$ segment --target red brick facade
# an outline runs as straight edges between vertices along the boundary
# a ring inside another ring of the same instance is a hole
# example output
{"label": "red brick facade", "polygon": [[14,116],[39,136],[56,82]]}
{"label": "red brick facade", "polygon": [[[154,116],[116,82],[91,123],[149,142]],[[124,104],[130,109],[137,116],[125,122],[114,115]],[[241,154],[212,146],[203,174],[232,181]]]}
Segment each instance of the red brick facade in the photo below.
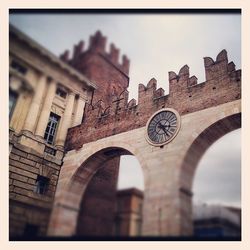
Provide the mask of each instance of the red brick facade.
{"label": "red brick facade", "polygon": [[[165,96],[162,88],[157,89],[157,84],[155,79],[151,79],[147,85],[139,84],[138,90],[139,94],[138,102],[133,99],[128,102],[128,92],[126,88],[128,84],[122,76],[125,76],[119,71],[115,71],[116,67],[112,70],[109,68],[105,69],[99,65],[104,65],[104,61],[110,66],[108,59],[98,54],[99,59],[95,53],[94,59],[85,64],[84,57],[73,65],[77,68],[84,69],[84,73],[89,73],[87,76],[95,80],[101,91],[94,94],[92,104],[87,106],[85,110],[85,120],[81,125],[69,129],[67,138],[66,149],[69,150],[80,148],[83,144],[130,130],[145,126],[148,119],[154,112],[165,107],[176,109],[182,115],[226,103],[241,98],[241,70],[236,70],[233,62],[228,63],[227,52],[223,49],[218,55],[215,61],[209,57],[204,58],[206,81],[198,85],[196,76],[189,76],[189,67],[186,65],[181,68],[178,74],[174,72],[169,72],[169,94]],[[110,90],[110,86],[107,81],[110,75],[110,81],[116,82],[117,90],[111,95]],[[92,53],[90,49],[85,54]],[[105,80],[101,81],[102,75]],[[100,48],[97,49],[99,54]],[[101,51],[104,51],[102,46]]]}
{"label": "red brick facade", "polygon": [[68,59],[69,52],[65,51],[63,55],[61,55],[61,59],[68,63],[90,79],[95,82],[98,87],[93,96],[91,103],[96,105],[98,101],[103,102],[107,105],[111,103],[113,98],[117,96],[127,88],[129,84],[129,79],[128,75],[129,71],[129,62],[128,58],[124,54],[122,57],[122,64],[119,64],[119,50],[112,43],[110,46],[110,51],[108,54],[105,50],[106,44],[106,37],[102,36],[101,32],[99,30],[95,35],[90,37],[89,46],[88,50],[84,51],[84,42],[80,41],[78,45],[75,45],[72,59]]}

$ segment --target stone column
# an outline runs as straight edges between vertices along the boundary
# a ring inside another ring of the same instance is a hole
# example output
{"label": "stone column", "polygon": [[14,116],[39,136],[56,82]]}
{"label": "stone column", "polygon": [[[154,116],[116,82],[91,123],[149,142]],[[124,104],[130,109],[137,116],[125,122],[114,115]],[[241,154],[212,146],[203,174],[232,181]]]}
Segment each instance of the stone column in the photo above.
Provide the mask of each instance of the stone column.
{"label": "stone column", "polygon": [[75,113],[73,121],[72,126],[76,126],[80,124],[81,124],[83,116],[85,104],[85,99],[84,101],[83,97],[79,96],[79,98],[77,100]]}
{"label": "stone column", "polygon": [[38,81],[37,87],[36,87],[32,101],[23,127],[23,130],[26,130],[31,132],[34,133],[35,126],[38,115],[39,109],[42,102],[43,95],[45,90],[46,86],[47,77],[45,75],[41,75]]}
{"label": "stone column", "polygon": [[41,113],[39,117],[38,123],[36,129],[35,135],[37,135],[43,138],[48,121],[52,104],[55,95],[56,89],[56,82],[52,80],[49,84],[46,97],[45,98]]}
{"label": "stone column", "polygon": [[66,140],[67,131],[71,124],[72,113],[74,104],[75,94],[72,92],[68,94],[68,97],[66,106],[62,120],[62,122],[59,130],[57,136],[56,141],[56,145],[59,146],[64,146],[65,138]]}

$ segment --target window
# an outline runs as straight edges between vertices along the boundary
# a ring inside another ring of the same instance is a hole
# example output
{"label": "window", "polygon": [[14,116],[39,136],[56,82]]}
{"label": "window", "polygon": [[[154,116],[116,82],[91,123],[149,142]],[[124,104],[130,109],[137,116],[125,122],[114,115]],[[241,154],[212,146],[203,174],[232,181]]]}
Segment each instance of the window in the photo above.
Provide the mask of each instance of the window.
{"label": "window", "polygon": [[47,143],[52,144],[53,144],[55,137],[56,133],[56,129],[57,129],[60,118],[61,117],[51,112],[50,115],[49,119],[45,133],[44,138],[47,142]]}
{"label": "window", "polygon": [[26,75],[27,69],[28,68],[26,68],[15,61],[12,61],[11,63],[11,67],[20,73],[24,75],[25,73]]}
{"label": "window", "polygon": [[56,150],[53,148],[45,146],[44,152],[45,152],[51,155],[55,156],[56,154]]}
{"label": "window", "polygon": [[44,176],[38,175],[36,182],[36,184],[34,192],[40,194],[45,194],[47,190],[49,182],[49,178],[48,178]]}
{"label": "window", "polygon": [[65,99],[67,95],[67,93],[63,90],[61,88],[57,88],[56,92],[56,96],[57,95]]}
{"label": "window", "polygon": [[17,100],[18,96],[17,93],[14,92],[10,90],[9,93],[9,117],[11,117],[13,113]]}
{"label": "window", "polygon": [[24,232],[24,236],[32,237],[37,236],[39,227],[37,226],[39,225],[35,225],[28,223],[25,225]]}

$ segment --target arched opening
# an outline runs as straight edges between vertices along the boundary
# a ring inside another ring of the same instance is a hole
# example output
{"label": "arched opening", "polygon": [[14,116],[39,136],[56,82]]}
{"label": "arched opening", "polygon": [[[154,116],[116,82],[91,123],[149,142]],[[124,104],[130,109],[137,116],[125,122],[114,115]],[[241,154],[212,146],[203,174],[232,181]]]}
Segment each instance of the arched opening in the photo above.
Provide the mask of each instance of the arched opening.
{"label": "arched opening", "polygon": [[240,184],[241,176],[241,142],[240,144],[241,129],[237,129],[229,133],[221,138],[212,145],[203,156],[198,165],[193,184],[193,200],[194,204],[199,204],[203,203],[210,204],[219,204],[227,206],[240,206],[241,196]]}
{"label": "arched opening", "polygon": [[[196,174],[197,167],[202,157],[212,144],[225,135],[241,127],[241,113],[237,113],[223,118],[212,124],[201,133],[197,137],[193,142],[189,148],[185,156],[181,167],[180,178],[181,202],[182,212],[181,210],[181,215],[183,234],[189,231],[189,235],[194,233],[193,228],[193,212],[192,199],[194,178]],[[209,185],[213,185],[210,181]]]}
{"label": "arched opening", "polygon": [[218,140],[209,148],[203,156],[198,165],[193,184],[193,212],[194,234],[196,236],[216,235],[233,236],[239,236],[241,227],[241,159],[240,128],[229,133]]}
{"label": "arched opening", "polygon": [[144,181],[142,169],[140,164],[138,160],[135,156],[131,155],[123,155],[120,159],[120,164],[119,169],[117,191],[117,199],[116,204],[117,206],[115,224],[115,230],[114,234],[117,236],[137,236],[137,237],[142,235],[142,212],[144,197]]}
{"label": "arched opening", "polygon": [[[129,151],[121,148],[106,148],[99,151],[87,159],[81,166],[74,175],[71,182],[71,189],[74,190],[74,186],[80,187],[82,191],[80,204],[76,224],[75,235],[80,236],[140,236],[142,229],[142,213],[143,195],[142,191],[137,189],[130,185],[121,185],[118,191],[118,184],[119,170],[127,167],[129,169],[138,167],[138,163]],[[128,179],[126,184],[132,184],[130,180],[134,177],[131,173],[131,171],[127,171],[124,177]],[[120,160],[121,156],[126,156],[126,158],[122,160],[120,165]]]}

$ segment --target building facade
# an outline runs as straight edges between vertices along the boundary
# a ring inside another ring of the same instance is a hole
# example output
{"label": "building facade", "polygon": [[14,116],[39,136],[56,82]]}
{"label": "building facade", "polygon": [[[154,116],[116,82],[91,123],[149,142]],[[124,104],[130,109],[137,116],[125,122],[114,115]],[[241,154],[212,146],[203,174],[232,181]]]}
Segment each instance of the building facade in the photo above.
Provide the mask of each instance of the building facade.
{"label": "building facade", "polygon": [[117,236],[136,236],[138,237],[142,235],[142,215],[143,197],[143,193],[141,190],[134,188],[129,188],[131,189],[126,189],[117,191],[116,211],[116,215],[114,227],[114,235]]}
{"label": "building facade", "polygon": [[229,207],[218,205],[208,205],[204,204],[202,205],[198,205],[194,206],[193,216],[194,230],[194,237],[201,237],[206,238],[210,237],[214,238],[241,237],[241,209],[237,208]]}
{"label": "building facade", "polygon": [[92,94],[96,86],[86,77],[68,65],[31,39],[12,26],[10,26],[10,35],[9,84],[9,150],[10,154],[9,159],[9,222],[10,236],[21,235],[45,235],[46,233],[54,196],[63,159],[65,141],[68,128],[79,125],[82,121],[85,104],[91,100]]}

